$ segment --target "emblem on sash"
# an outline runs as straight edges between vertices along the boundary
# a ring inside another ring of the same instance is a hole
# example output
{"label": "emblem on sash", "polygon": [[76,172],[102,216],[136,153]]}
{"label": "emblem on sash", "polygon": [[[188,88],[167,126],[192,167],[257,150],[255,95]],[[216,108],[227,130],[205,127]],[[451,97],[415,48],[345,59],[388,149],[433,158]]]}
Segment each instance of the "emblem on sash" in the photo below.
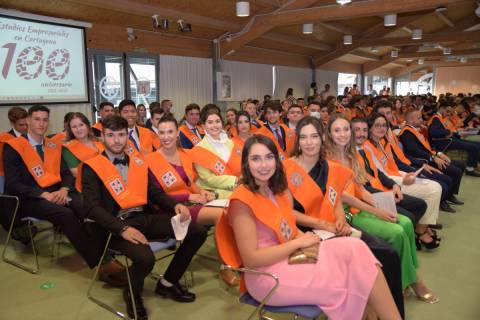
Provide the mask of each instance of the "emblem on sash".
{"label": "emblem on sash", "polygon": [[225,167],[218,159],[215,163],[214,167],[215,171],[216,171],[221,174],[223,174],[223,173],[225,169]]}
{"label": "emblem on sash", "polygon": [[143,164],[144,162],[143,160],[137,157],[133,157],[133,159],[138,166],[139,164],[139,166]]}
{"label": "emblem on sash", "polygon": [[44,171],[42,166],[40,165],[38,165],[34,167],[33,166],[32,170],[36,177],[40,177],[44,175]]}
{"label": "emblem on sash", "polygon": [[285,240],[289,240],[293,232],[292,228],[290,226],[287,221],[283,218],[281,221],[280,226],[280,231]]}
{"label": "emblem on sash", "polygon": [[134,150],[131,144],[127,144],[126,150],[125,150],[127,155],[129,155],[133,153],[134,151]]}
{"label": "emblem on sash", "polygon": [[335,189],[331,186],[329,186],[328,196],[329,200],[332,205],[332,207],[335,203],[337,197],[337,193]]}
{"label": "emblem on sash", "polygon": [[295,172],[291,175],[291,181],[293,184],[293,185],[297,187],[303,184],[303,178],[299,173]]}
{"label": "emblem on sash", "polygon": [[55,142],[50,141],[47,143],[47,145],[48,147],[54,149],[58,146],[54,143]]}
{"label": "emblem on sash", "polygon": [[241,156],[242,150],[240,148],[236,148],[236,152],[238,156]]}
{"label": "emblem on sash", "polygon": [[114,192],[117,196],[118,195],[125,191],[125,189],[123,183],[119,180],[121,179],[115,178],[114,180],[109,183],[109,184],[111,188]]}
{"label": "emblem on sash", "polygon": [[193,136],[192,139],[193,144],[198,144],[200,141],[198,137],[197,136]]}
{"label": "emblem on sash", "polygon": [[284,161],[286,159],[284,155],[281,153],[279,155],[281,161]]}
{"label": "emblem on sash", "polygon": [[170,171],[167,171],[162,177],[162,179],[166,186],[169,187],[176,183],[177,181],[177,180],[174,174]]}

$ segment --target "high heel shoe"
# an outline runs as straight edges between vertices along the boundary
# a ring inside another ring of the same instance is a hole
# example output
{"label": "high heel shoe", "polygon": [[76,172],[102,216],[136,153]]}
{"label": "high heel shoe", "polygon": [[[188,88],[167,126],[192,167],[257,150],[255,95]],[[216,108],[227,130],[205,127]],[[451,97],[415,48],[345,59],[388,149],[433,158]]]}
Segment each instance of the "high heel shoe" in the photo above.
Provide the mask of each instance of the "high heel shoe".
{"label": "high heel shoe", "polygon": [[427,232],[420,234],[416,233],[416,246],[417,250],[421,251],[423,246],[424,247],[426,248],[424,249],[431,250],[438,248],[440,244],[439,241],[432,237],[432,241],[428,242],[426,242],[419,238],[423,235],[426,234],[428,235],[428,232]]}

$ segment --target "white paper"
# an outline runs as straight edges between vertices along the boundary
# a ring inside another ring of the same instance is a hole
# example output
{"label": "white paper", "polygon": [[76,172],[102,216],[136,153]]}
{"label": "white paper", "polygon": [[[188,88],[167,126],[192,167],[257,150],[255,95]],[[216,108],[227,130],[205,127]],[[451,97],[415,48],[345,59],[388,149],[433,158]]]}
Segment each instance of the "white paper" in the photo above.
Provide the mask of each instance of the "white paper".
{"label": "white paper", "polygon": [[218,199],[211,201],[205,204],[205,206],[212,207],[222,207],[220,208],[228,207],[229,203],[229,199]]}
{"label": "white paper", "polygon": [[390,192],[383,192],[373,193],[372,195],[374,199],[376,206],[377,207],[385,210],[393,214],[397,215],[396,205],[394,196],[393,192],[388,191]]}
{"label": "white paper", "polygon": [[[313,231],[316,235],[320,237],[322,241],[332,238],[336,236],[335,234],[329,231],[325,230],[314,229]],[[350,237],[360,238],[362,233],[361,231],[352,227],[351,228],[352,233],[351,233]]]}
{"label": "white paper", "polygon": [[189,217],[186,221],[182,222],[180,220],[181,216],[177,214],[171,218],[171,221],[172,227],[174,231],[175,237],[177,241],[182,241],[186,236],[188,231],[188,227],[191,221],[191,217]]}

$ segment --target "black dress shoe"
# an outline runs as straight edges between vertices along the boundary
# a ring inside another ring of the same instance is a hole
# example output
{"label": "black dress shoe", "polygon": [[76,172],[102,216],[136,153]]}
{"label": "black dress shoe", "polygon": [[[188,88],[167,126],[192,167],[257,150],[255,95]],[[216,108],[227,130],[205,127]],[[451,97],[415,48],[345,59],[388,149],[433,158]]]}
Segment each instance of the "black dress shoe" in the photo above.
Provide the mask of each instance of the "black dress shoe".
{"label": "black dress shoe", "polygon": [[159,280],[156,286],[155,292],[161,296],[172,299],[178,302],[182,302],[187,303],[195,301],[196,297],[195,295],[184,288],[178,283],[173,284],[171,287],[164,286]]}
{"label": "black dress shoe", "polygon": [[457,211],[451,207],[446,201],[441,201],[440,206],[440,210],[451,213],[455,213]]}
{"label": "black dress shoe", "polygon": [[465,171],[466,175],[476,177],[480,177],[480,173],[474,170],[467,170]]}
{"label": "black dress shoe", "polygon": [[434,229],[440,230],[443,229],[443,225],[439,223],[435,224],[432,224],[428,225],[429,228]]}
{"label": "black dress shoe", "polygon": [[453,195],[447,199],[445,200],[453,204],[460,205],[464,205],[464,202],[460,201],[455,195]]}
{"label": "black dress shoe", "polygon": [[[144,306],[142,297],[139,294],[138,296],[134,296],[134,301],[137,314],[137,319],[140,320],[148,320],[148,317],[147,312]],[[135,319],[134,309],[133,308],[132,301],[129,289],[128,288],[123,291],[123,297],[126,304],[127,312],[128,316],[132,319]]]}

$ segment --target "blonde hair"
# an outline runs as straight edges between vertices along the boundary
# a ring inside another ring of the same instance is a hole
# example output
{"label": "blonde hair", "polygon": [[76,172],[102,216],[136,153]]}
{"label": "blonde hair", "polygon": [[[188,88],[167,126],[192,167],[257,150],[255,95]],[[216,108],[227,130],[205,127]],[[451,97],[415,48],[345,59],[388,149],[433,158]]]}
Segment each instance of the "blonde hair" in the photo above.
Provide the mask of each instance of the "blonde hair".
{"label": "blonde hair", "polygon": [[351,123],[342,113],[338,113],[331,116],[327,124],[327,128],[325,138],[326,159],[341,160],[339,156],[340,155],[337,149],[338,147],[333,140],[331,132],[332,126],[334,122],[340,119],[346,120],[350,127],[351,133],[350,140],[344,148],[344,152],[346,157],[349,161],[351,165],[351,168],[354,174],[354,179],[356,183],[363,185],[369,181],[368,175],[363,167],[359,163],[356,154],[356,148],[354,140],[354,133],[352,129]]}

